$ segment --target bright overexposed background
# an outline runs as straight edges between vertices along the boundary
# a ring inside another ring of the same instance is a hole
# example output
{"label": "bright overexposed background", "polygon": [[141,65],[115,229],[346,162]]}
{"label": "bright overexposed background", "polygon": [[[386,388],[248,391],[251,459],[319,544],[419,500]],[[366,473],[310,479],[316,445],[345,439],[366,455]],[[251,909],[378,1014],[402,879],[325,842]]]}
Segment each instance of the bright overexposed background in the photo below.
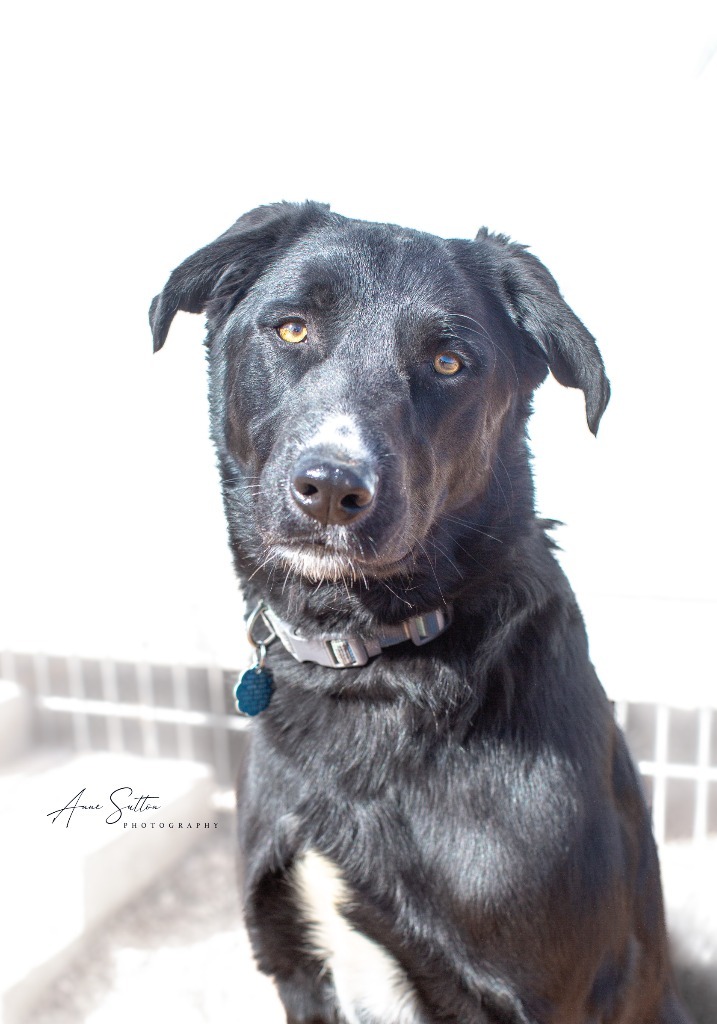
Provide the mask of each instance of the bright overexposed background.
{"label": "bright overexposed background", "polygon": [[567,523],[559,534],[564,560],[588,620],[593,655],[607,689],[614,695],[700,704],[713,686],[716,608],[714,388],[717,379],[716,242],[717,15],[714,3],[406,3],[354,4],[129,1],[119,5],[71,1],[6,5],[0,56],[3,91],[2,227],[4,292],[0,373],[0,649],[158,660],[236,663],[242,610],[228,555],[216,473],[207,433],[201,318],[179,315],[164,351],[152,358],[146,308],[174,266],[255,204],[315,198],[348,215],[469,238],[482,223],[526,243],[554,272],[569,302],[598,339],[615,389],[597,441],[587,432],[581,395],[548,382],[539,393],[531,432],[541,513]]}

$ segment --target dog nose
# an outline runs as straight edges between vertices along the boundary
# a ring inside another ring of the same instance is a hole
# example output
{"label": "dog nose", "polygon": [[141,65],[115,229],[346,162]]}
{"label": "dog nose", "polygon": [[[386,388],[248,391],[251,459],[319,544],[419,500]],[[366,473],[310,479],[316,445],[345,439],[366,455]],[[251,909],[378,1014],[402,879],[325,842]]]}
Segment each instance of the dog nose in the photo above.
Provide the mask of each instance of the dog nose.
{"label": "dog nose", "polygon": [[355,521],[371,507],[376,493],[377,475],[369,466],[348,463],[337,458],[319,456],[315,453],[307,453],[298,459],[294,467],[291,489],[293,499],[303,512],[325,525],[340,525]]}

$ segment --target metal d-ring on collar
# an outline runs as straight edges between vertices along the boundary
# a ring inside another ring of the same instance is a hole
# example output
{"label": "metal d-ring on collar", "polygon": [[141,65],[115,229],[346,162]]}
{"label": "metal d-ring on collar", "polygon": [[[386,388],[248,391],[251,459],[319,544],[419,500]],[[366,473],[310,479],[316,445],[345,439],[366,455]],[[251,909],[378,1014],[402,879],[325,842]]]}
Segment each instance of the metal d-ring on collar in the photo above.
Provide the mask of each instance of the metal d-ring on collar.
{"label": "metal d-ring on collar", "polygon": [[[263,671],[267,649],[278,636],[272,624],[266,616],[267,604],[261,599],[248,618],[246,623],[247,639],[255,654],[256,661],[255,666],[256,671]],[[260,620],[267,631],[267,635],[260,639],[254,637],[254,629]]]}

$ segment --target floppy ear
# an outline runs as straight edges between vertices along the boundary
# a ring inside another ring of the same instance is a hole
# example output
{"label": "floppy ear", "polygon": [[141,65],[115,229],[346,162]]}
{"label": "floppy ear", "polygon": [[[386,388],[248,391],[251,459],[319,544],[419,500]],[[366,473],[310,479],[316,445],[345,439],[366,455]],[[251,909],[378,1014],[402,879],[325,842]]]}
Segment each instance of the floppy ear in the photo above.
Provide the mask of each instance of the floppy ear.
{"label": "floppy ear", "polygon": [[512,321],[538,346],[555,378],[563,385],[581,389],[585,395],[587,422],[594,435],[610,397],[610,387],[601,356],[594,339],[563,299],[553,277],[544,265],[523,246],[502,235],[490,233],[482,227],[475,240],[497,279],[500,299]]}
{"label": "floppy ear", "polygon": [[330,207],[312,202],[297,204],[283,202],[256,208],[238,219],[232,227],[212,243],[197,251],[172,272],[162,292],[151,301],[149,316],[155,353],[163,346],[175,315],[179,310],[195,313],[202,313],[211,300],[219,298],[231,299],[234,303],[240,299],[279,253],[316,221],[326,216]]}

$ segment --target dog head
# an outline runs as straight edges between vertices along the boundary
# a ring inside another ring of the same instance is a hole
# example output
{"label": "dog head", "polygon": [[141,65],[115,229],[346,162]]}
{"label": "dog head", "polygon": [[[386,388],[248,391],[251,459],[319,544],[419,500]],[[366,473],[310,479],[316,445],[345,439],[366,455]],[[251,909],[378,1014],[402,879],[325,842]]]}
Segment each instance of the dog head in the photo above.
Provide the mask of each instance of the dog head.
{"label": "dog head", "polygon": [[[524,428],[533,391],[550,370],[561,384],[584,391],[589,428],[595,433],[609,396],[609,386],[595,341],[563,300],[548,270],[523,247],[482,229],[474,241],[446,240],[412,230],[342,218],[320,204],[281,204],[253,210],[215,241],[179,265],[149,310],[155,349],[162,348],[176,311],[206,312],[212,428],[220,463],[230,532],[240,575],[274,567],[313,581],[357,582],[415,572],[443,554],[451,561],[462,536],[511,528],[533,513]],[[519,482],[522,496],[506,494]]]}

